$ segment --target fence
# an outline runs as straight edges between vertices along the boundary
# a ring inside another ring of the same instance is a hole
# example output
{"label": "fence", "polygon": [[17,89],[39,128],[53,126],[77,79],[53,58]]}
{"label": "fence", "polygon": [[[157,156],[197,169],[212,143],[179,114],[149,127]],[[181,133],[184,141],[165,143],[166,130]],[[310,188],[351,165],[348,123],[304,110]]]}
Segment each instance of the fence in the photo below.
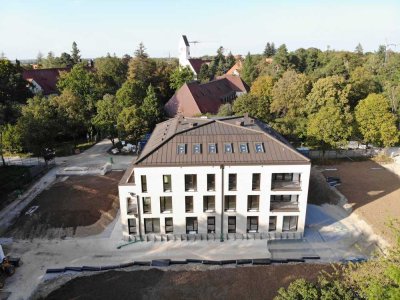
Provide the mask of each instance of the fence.
{"label": "fence", "polygon": [[309,150],[307,154],[306,154],[309,158],[314,159],[323,159],[321,158],[328,159],[349,158],[353,158],[372,157],[376,155],[380,152],[381,149],[356,149],[352,150],[328,150],[324,151],[320,150]]}
{"label": "fence", "polygon": [[[30,158],[10,157],[6,157],[4,158],[6,166],[7,165],[11,165],[28,166],[33,166],[44,165],[46,164],[43,158],[36,157]],[[0,166],[4,165],[3,164],[2,160],[0,158]]]}

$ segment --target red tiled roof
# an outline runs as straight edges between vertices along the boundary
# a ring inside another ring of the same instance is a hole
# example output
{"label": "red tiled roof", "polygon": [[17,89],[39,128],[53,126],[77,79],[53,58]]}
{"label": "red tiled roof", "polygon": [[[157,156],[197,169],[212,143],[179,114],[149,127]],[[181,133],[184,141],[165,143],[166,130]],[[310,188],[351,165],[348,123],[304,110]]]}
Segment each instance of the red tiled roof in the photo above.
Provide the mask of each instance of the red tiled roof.
{"label": "red tiled roof", "polygon": [[226,72],[226,75],[235,75],[234,73],[236,70],[239,74],[242,67],[242,62],[243,61],[239,60]]}
{"label": "red tiled roof", "polygon": [[212,61],[210,60],[204,60],[200,58],[191,58],[190,57],[189,62],[194,70],[195,70],[196,74],[199,74],[200,72],[201,66],[205,63],[209,63]]}
{"label": "red tiled roof", "polygon": [[29,81],[34,80],[43,90],[43,95],[48,95],[58,93],[57,86],[58,78],[61,71],[70,71],[70,68],[52,68],[48,69],[40,69],[24,70],[22,75],[25,80]]}

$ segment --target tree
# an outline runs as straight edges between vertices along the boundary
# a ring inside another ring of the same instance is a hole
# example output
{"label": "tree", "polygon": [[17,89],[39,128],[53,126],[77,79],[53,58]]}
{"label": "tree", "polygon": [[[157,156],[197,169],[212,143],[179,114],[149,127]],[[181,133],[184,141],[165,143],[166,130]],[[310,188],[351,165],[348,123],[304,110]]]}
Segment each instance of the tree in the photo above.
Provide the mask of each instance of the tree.
{"label": "tree", "polygon": [[97,58],[95,61],[95,67],[98,78],[100,82],[103,93],[115,94],[116,92],[122,85],[126,79],[127,73],[127,65],[124,64],[121,59],[115,56],[110,56],[109,54],[105,57]]}
{"label": "tree", "polygon": [[73,59],[71,55],[65,52],[61,53],[59,60],[62,66],[65,67],[72,67],[74,63]]}
{"label": "tree", "polygon": [[140,59],[144,59],[148,58],[148,54],[146,53],[146,49],[143,43],[144,42],[140,42],[138,47],[135,51],[134,53],[135,57]]}
{"label": "tree", "polygon": [[141,82],[145,87],[152,83],[151,81],[156,69],[156,65],[155,61],[150,59],[145,51],[146,50],[143,44],[144,43],[140,43],[138,48],[135,52],[135,57],[130,60],[128,68],[128,80]]}
{"label": "tree", "polygon": [[3,150],[4,150],[11,153],[17,153],[22,151],[21,137],[20,133],[17,128],[16,125],[6,124],[3,129],[2,132],[2,144]]}
{"label": "tree", "polygon": [[229,103],[225,103],[219,107],[217,115],[223,117],[228,116],[232,116],[233,114],[233,109],[231,104]]}
{"label": "tree", "polygon": [[185,67],[178,67],[174,69],[170,76],[170,86],[172,89],[177,90],[186,83],[191,81],[194,80],[194,74],[188,66]]}
{"label": "tree", "polygon": [[390,106],[388,101],[382,94],[371,94],[365,99],[360,101],[355,110],[355,115],[359,131],[360,131],[365,142],[380,146],[392,146],[399,140],[399,133],[396,127],[396,118],[390,111]]}
{"label": "tree", "polygon": [[202,64],[198,75],[197,78],[199,80],[203,83],[207,82],[211,80],[212,76],[210,73],[209,67],[208,64]]}
{"label": "tree", "polygon": [[282,74],[291,67],[289,55],[287,48],[285,44],[282,44],[277,50],[275,55],[274,56],[273,65],[277,68],[278,72],[278,74]]}
{"label": "tree", "polygon": [[256,97],[257,101],[257,111],[254,116],[266,122],[270,119],[270,105],[272,101],[272,92],[274,81],[271,76],[259,76],[253,83],[251,87],[250,94],[255,97]]}
{"label": "tree", "polygon": [[268,58],[270,58],[274,56],[276,52],[275,46],[273,42],[271,43],[267,42],[265,49],[263,54]]}
{"label": "tree", "polygon": [[255,62],[249,51],[249,53],[246,56],[245,60],[244,60],[242,69],[240,74],[242,79],[250,86],[251,86],[252,82],[257,78],[258,74]]}
{"label": "tree", "polygon": [[73,64],[78,64],[80,61],[81,60],[80,51],[77,46],[77,43],[74,41],[72,45],[71,57],[72,57]]}
{"label": "tree", "polygon": [[364,67],[357,67],[350,73],[350,77],[349,81],[350,85],[349,96],[349,103],[352,108],[355,108],[359,101],[366,98],[370,93],[377,93],[381,91],[381,88],[378,82],[376,77],[368,70]]}
{"label": "tree", "polygon": [[160,122],[162,119],[162,107],[158,99],[157,99],[155,91],[151,84],[149,85],[146,96],[144,99],[142,106],[140,108],[142,115],[143,120],[145,124],[144,128],[145,127],[147,131],[152,131],[152,130],[156,124]]}
{"label": "tree", "polygon": [[104,95],[102,100],[97,101],[96,105],[97,113],[92,120],[93,125],[98,129],[104,133],[108,135],[113,145],[114,145],[114,140],[117,135],[117,131],[116,129],[118,117],[120,110],[118,106],[117,100],[114,95],[107,94]]}
{"label": "tree", "polygon": [[355,53],[359,55],[363,55],[363,48],[361,44],[362,43],[358,43],[355,49]]}
{"label": "tree", "polygon": [[235,65],[236,61],[236,60],[232,53],[230,51],[229,53],[225,60],[225,71],[226,69],[225,73],[231,68]]}
{"label": "tree", "polygon": [[135,81],[127,80],[117,92],[116,95],[118,107],[122,110],[124,108],[134,105],[138,107],[141,105],[146,94],[145,88],[141,82]]}
{"label": "tree", "polygon": [[139,109],[134,105],[123,109],[118,116],[117,123],[117,127],[121,134],[121,137],[129,139],[136,142],[145,132],[143,129],[143,119],[141,115],[140,109]]}
{"label": "tree", "polygon": [[243,115],[247,113],[251,116],[256,116],[258,111],[258,102],[256,97],[250,94],[244,94],[240,96],[233,102],[233,110],[236,115]]}

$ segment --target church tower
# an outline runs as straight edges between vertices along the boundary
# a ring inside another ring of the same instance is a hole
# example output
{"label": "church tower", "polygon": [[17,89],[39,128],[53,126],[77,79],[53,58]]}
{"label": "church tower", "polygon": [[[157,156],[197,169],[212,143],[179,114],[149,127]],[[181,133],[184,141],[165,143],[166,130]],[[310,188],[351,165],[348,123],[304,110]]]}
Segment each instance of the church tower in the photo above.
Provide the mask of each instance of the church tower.
{"label": "church tower", "polygon": [[185,66],[189,65],[190,53],[190,45],[186,36],[187,35],[182,35],[182,37],[179,44],[179,63],[181,66]]}

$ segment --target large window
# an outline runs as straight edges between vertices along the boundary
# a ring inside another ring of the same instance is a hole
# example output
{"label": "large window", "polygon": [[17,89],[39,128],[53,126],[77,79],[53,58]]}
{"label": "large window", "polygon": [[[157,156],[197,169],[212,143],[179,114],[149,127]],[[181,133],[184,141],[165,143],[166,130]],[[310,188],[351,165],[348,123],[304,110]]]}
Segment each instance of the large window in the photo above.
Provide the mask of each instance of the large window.
{"label": "large window", "polygon": [[276,231],[277,217],[275,216],[270,216],[269,219],[269,229],[267,230],[272,231]]}
{"label": "large window", "polygon": [[293,173],[273,173],[272,176],[272,180],[277,181],[292,181],[293,179]]}
{"label": "large window", "polygon": [[143,213],[146,214],[150,214],[151,212],[151,198],[149,197],[145,197],[141,198],[143,199]]}
{"label": "large window", "polygon": [[235,211],[236,209],[236,196],[232,195],[226,195],[225,198],[225,211]]}
{"label": "large window", "polygon": [[260,180],[261,174],[259,173],[253,173],[252,176],[252,190],[255,191],[259,191],[260,189]]}
{"label": "large window", "polygon": [[248,195],[248,211],[259,211],[259,195]]}
{"label": "large window", "polygon": [[231,191],[236,191],[237,189],[237,174],[229,174],[228,190]]}
{"label": "large window", "polygon": [[207,232],[210,233],[215,233],[215,217],[208,217],[207,220]]}
{"label": "large window", "polygon": [[173,218],[165,218],[165,232],[166,234],[171,233],[173,233]]}
{"label": "large window", "polygon": [[196,191],[197,189],[197,175],[195,174],[185,174],[185,191]]}
{"label": "large window", "polygon": [[129,197],[125,200],[127,200],[127,214],[136,214],[138,213],[137,198],[135,197],[133,198]]}
{"label": "large window", "polygon": [[207,174],[207,191],[215,191],[215,174]]}
{"label": "large window", "polygon": [[198,232],[198,224],[197,217],[187,217],[186,220],[186,233],[189,234],[197,234]]}
{"label": "large window", "polygon": [[163,175],[163,188],[164,192],[170,192],[172,191],[171,176],[172,175]]}
{"label": "large window", "polygon": [[158,218],[144,218],[144,222],[145,232],[146,234],[151,233],[160,233],[160,219]]}
{"label": "large window", "polygon": [[254,233],[258,232],[258,216],[250,216],[248,217],[247,218],[247,232],[250,233]]}
{"label": "large window", "polygon": [[228,219],[228,233],[236,233],[236,217],[234,216],[229,216]]}
{"label": "large window", "polygon": [[147,192],[147,182],[146,175],[141,175],[141,188],[143,193]]}
{"label": "large window", "polygon": [[203,208],[204,212],[214,212],[215,210],[215,196],[203,196]]}
{"label": "large window", "polygon": [[298,217],[296,216],[284,216],[283,219],[283,224],[282,231],[297,231],[298,219]]}
{"label": "large window", "polygon": [[185,211],[188,213],[192,213],[193,211],[193,196],[185,196]]}
{"label": "large window", "polygon": [[160,197],[160,209],[161,213],[172,213],[172,197],[170,196],[162,196],[164,197]]}
{"label": "large window", "polygon": [[132,219],[128,219],[128,230],[129,234],[137,234],[136,223],[136,219],[134,218],[130,218]]}

